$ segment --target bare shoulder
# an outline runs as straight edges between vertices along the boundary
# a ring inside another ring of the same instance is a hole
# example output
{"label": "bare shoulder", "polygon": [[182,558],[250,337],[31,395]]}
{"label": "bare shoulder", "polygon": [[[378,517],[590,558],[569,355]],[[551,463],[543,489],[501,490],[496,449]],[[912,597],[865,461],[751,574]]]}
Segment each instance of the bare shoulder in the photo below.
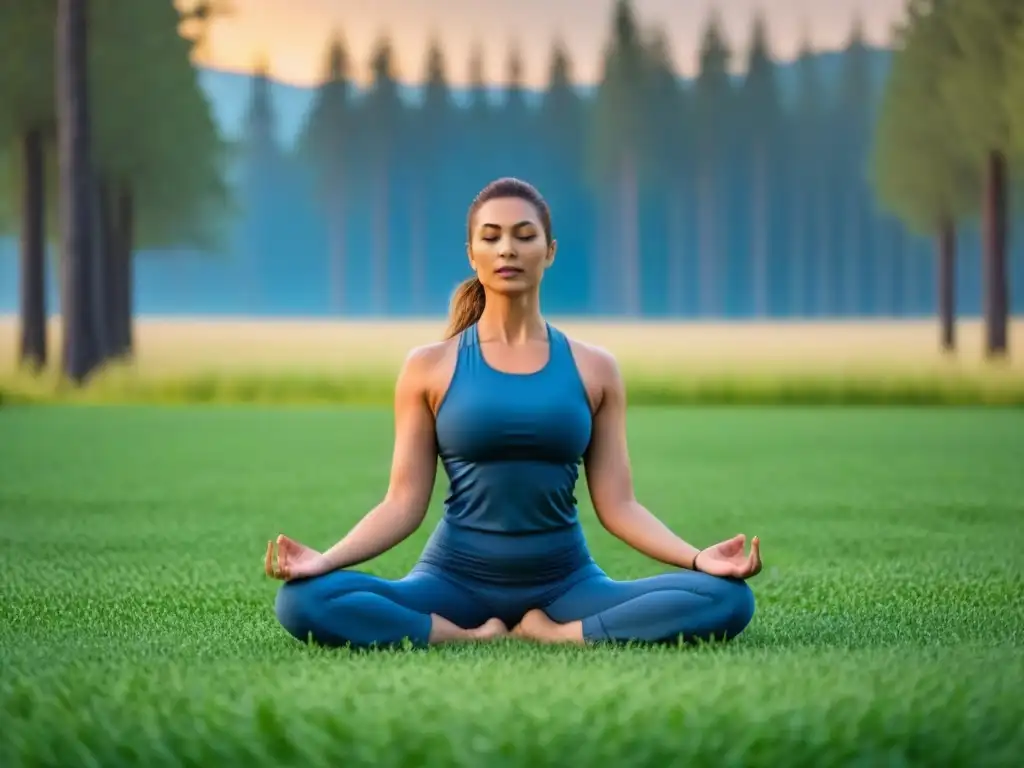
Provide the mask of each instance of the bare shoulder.
{"label": "bare shoulder", "polygon": [[575,339],[569,339],[570,346],[579,371],[592,404],[596,410],[608,397],[620,394],[623,387],[619,364],[613,353],[599,346]]}
{"label": "bare shoulder", "polygon": [[454,373],[458,343],[458,337],[418,346],[411,349],[407,354],[400,373],[398,387],[416,390],[425,397],[432,410],[436,412],[436,407],[443,398]]}

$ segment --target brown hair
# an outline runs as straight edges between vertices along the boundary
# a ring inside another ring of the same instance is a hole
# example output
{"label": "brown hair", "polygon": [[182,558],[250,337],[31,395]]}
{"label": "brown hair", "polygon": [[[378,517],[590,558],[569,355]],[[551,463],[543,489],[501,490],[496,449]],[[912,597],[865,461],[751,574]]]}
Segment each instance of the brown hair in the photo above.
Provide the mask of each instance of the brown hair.
{"label": "brown hair", "polygon": [[[481,190],[470,205],[467,217],[467,242],[471,242],[474,217],[479,208],[485,203],[494,199],[515,197],[532,204],[538,212],[548,243],[552,243],[552,229],[550,209],[539,191],[527,182],[512,177],[504,177],[491,182]],[[449,322],[445,334],[446,340],[454,337],[478,321],[483,313],[485,302],[485,290],[479,279],[474,275],[464,281],[458,286],[451,299],[449,313]]]}

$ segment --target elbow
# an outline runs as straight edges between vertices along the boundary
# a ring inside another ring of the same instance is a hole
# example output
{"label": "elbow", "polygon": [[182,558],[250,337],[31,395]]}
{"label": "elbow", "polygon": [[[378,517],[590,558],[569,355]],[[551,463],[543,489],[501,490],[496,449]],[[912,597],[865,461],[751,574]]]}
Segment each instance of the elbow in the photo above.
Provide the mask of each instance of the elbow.
{"label": "elbow", "polygon": [[631,503],[624,501],[614,501],[595,504],[595,511],[599,521],[603,528],[613,535],[618,537],[630,515],[632,510]]}
{"label": "elbow", "polygon": [[420,526],[425,518],[429,507],[429,498],[425,499],[413,494],[395,493],[386,495],[383,505],[388,511],[390,516],[400,520],[402,524],[414,530]]}

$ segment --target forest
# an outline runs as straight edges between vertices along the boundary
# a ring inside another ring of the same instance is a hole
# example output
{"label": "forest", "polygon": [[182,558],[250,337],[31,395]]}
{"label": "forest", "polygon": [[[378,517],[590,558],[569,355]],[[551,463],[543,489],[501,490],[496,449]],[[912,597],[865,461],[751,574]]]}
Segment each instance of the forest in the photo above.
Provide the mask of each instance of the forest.
{"label": "forest", "polygon": [[0,67],[0,162],[8,171],[0,188],[0,233],[17,239],[22,362],[31,369],[49,364],[44,322],[58,304],[65,331],[59,365],[72,382],[82,382],[105,361],[132,355],[132,316],[140,310],[387,317],[439,315],[468,267],[464,254],[466,208],[478,189],[496,176],[519,176],[540,187],[553,209],[560,259],[545,282],[548,311],[561,314],[657,318],[863,317],[937,314],[942,346],[954,351],[956,315],[976,306],[984,319],[987,354],[1006,355],[1011,277],[1021,269],[1011,256],[1024,148],[1024,6],[1014,0],[912,0],[888,51],[870,48],[855,18],[845,48],[833,57],[806,47],[793,63],[778,62],[767,43],[770,17],[757,17],[744,44],[728,42],[714,13],[705,21],[698,76],[686,81],[673,69],[670,42],[622,0],[610,20],[601,83],[581,88],[563,47],[553,44],[548,87],[538,94],[523,86],[520,54],[511,49],[505,73],[484,73],[479,55],[469,62],[474,86],[456,95],[442,41],[434,40],[421,72],[399,72],[390,40],[382,36],[368,65],[372,82],[359,86],[342,29],[324,54],[324,74],[294,145],[284,145],[277,133],[269,65],[249,79],[248,109],[240,136],[225,135],[191,56],[215,7],[201,2],[184,12],[166,0],[45,0],[0,7],[0,40],[8,53]]}

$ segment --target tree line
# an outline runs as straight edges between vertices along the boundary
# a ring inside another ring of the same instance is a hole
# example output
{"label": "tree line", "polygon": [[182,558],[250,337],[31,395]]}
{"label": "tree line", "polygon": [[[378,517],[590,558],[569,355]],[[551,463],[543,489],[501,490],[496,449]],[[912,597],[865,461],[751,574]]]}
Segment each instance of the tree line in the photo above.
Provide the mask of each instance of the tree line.
{"label": "tree line", "polygon": [[131,354],[132,257],[140,242],[152,247],[188,245],[204,248],[221,246],[231,202],[225,171],[228,146],[219,132],[190,60],[193,43],[178,30],[191,13],[205,14],[204,4],[185,14],[166,0],[35,0],[0,4],[0,46],[7,55],[0,69],[0,145],[8,150],[10,206],[21,243],[20,296],[21,333],[19,357],[24,365],[36,371],[47,363],[46,304],[47,243],[54,243],[60,276],[63,341],[61,369],[70,381],[80,383],[103,362]]}
{"label": "tree line", "polygon": [[321,230],[325,270],[317,273],[336,313],[430,312],[464,274],[464,209],[478,189],[496,175],[519,175],[541,187],[555,211],[561,263],[546,280],[566,311],[683,317],[871,314],[920,286],[925,276],[914,236],[935,240],[944,346],[954,347],[952,260],[964,233],[981,225],[987,350],[996,356],[1007,351],[1007,239],[1012,181],[1022,141],[1022,7],[1014,0],[912,0],[884,84],[874,78],[872,52],[855,22],[832,89],[808,43],[798,58],[796,92],[787,98],[768,41],[766,18],[755,19],[741,77],[729,74],[734,55],[714,14],[705,23],[698,76],[685,83],[673,69],[670,46],[659,30],[644,31],[627,0],[616,3],[599,86],[589,95],[573,84],[571,63],[560,45],[552,53],[548,84],[536,106],[528,101],[518,51],[510,52],[501,103],[490,100],[480,54],[473,55],[468,102],[456,105],[440,40],[429,46],[424,85],[414,106],[403,94],[393,48],[383,37],[371,57],[371,85],[359,89],[341,36],[329,46],[324,78],[293,152],[278,145],[266,77],[257,75],[244,137],[232,147],[219,135],[189,59],[192,43],[178,31],[183,15],[165,0],[44,0],[0,9],[0,39],[32,66],[0,69],[0,137],[16,142],[22,257],[23,359],[44,361],[43,248],[48,239],[60,242],[65,373],[79,382],[106,359],[130,352],[131,257],[140,245],[212,252],[226,243],[271,290],[283,293],[307,257],[293,226]]}
{"label": "tree line", "polygon": [[[592,94],[573,86],[571,63],[560,45],[552,50],[547,85],[536,104],[527,101],[518,50],[510,50],[505,73],[484,73],[478,51],[470,60],[471,86],[458,104],[447,79],[449,64],[437,39],[428,48],[421,92],[413,105],[401,94],[395,54],[386,37],[380,39],[369,61],[372,79],[367,89],[357,87],[342,36],[335,40],[326,56],[325,75],[293,153],[274,142],[274,112],[265,75],[256,76],[241,158],[245,181],[239,187],[254,226],[242,251],[263,262],[270,291],[277,291],[300,271],[285,219],[295,219],[297,177],[312,173],[313,196],[324,234],[316,249],[328,255],[311,273],[327,284],[334,313],[387,315],[436,311],[466,268],[461,252],[463,210],[478,188],[497,175],[518,175],[535,182],[554,205],[562,264],[547,277],[549,305],[563,312],[680,317],[865,316],[908,311],[941,275],[936,304],[942,312],[942,345],[953,348],[955,266],[949,267],[949,249],[1003,253],[992,285],[984,283],[985,305],[1007,283],[1006,242],[972,242],[983,218],[965,211],[952,238],[925,226],[888,189],[930,190],[921,170],[902,164],[904,157],[940,158],[913,138],[906,152],[884,134],[899,110],[933,128],[944,125],[896,94],[916,54],[905,43],[931,6],[917,2],[896,38],[892,58],[867,46],[856,18],[835,73],[806,44],[797,59],[795,83],[769,50],[767,18],[755,17],[740,77],[729,74],[737,53],[730,48],[714,13],[706,20],[697,77],[686,83],[673,69],[669,44],[659,31],[643,31],[627,1],[615,8],[600,84]],[[991,355],[1005,353],[1008,303],[987,314]],[[1000,18],[993,52],[1010,56],[1014,18]],[[958,4],[982,30],[994,5]],[[979,103],[1001,103],[1002,81],[988,81]],[[503,79],[503,93],[496,104],[484,83]],[[929,259],[927,239],[932,239],[939,256]],[[288,261],[291,276],[273,270]],[[970,285],[973,269],[959,281]]]}

